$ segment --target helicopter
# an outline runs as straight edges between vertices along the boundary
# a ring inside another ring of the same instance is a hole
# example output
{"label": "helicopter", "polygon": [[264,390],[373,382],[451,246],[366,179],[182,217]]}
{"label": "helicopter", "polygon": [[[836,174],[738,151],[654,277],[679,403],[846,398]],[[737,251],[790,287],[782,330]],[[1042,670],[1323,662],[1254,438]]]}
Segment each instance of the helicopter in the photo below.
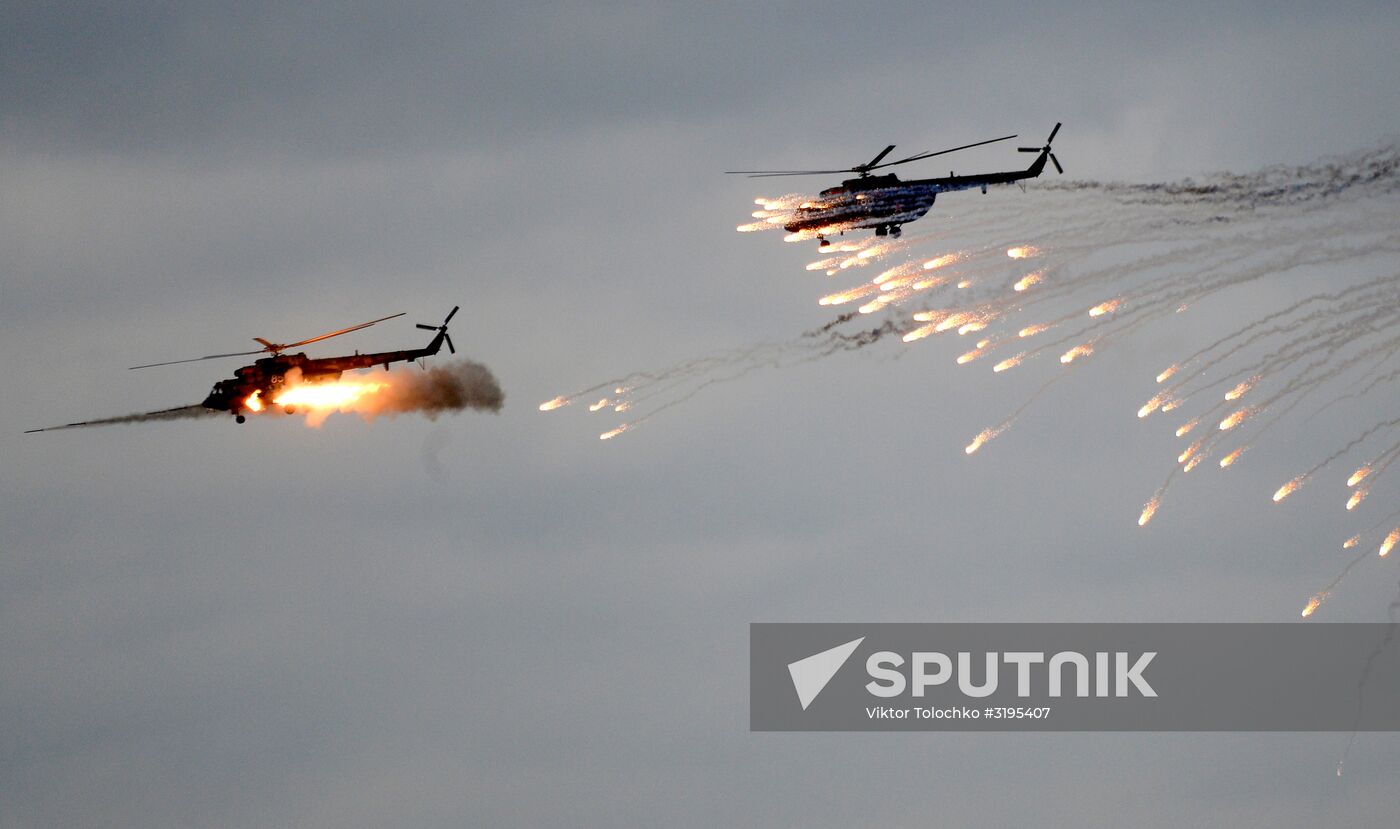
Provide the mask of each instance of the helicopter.
{"label": "helicopter", "polygon": [[[138,369],[211,359],[267,353],[271,355],[235,370],[233,378],[216,382],[201,406],[212,411],[227,411],[234,415],[235,422],[241,424],[247,420],[244,411],[260,411],[264,405],[263,400],[275,401],[292,371],[299,371],[302,382],[318,383],[337,380],[343,372],[382,365],[387,372],[391,363],[410,361],[438,354],[444,342],[454,355],[455,348],[447,331],[447,325],[460,308],[455,305],[440,326],[417,324],[418,328],[437,332],[425,348],[321,358],[308,358],[304,353],[286,354],[287,350],[345,334],[403,315],[403,312],[292,343],[281,344],[254,337],[264,348],[255,351],[216,355],[131,367]],[[285,406],[287,414],[295,413],[294,406]]]}
{"label": "helicopter", "polygon": [[1037,153],[1035,160],[1024,170],[963,175],[904,181],[894,174],[871,175],[872,171],[1015,138],[1011,135],[935,152],[925,152],[894,161],[883,161],[896,147],[889,145],[868,162],[839,170],[760,171],[726,171],[727,174],[744,174],[751,178],[846,173],[857,173],[856,177],[844,180],[840,185],[822,190],[818,197],[799,206],[782,226],[791,233],[809,233],[819,240],[819,249],[830,245],[827,235],[832,232],[843,233],[847,230],[874,228],[876,236],[900,236],[902,225],[922,217],[929,211],[939,193],[979,188],[984,195],[990,185],[1007,185],[1040,176],[1048,159],[1061,175],[1064,171],[1050,147],[1062,124],[1057,123],[1042,147],[1019,147],[1017,151]]}
{"label": "helicopter", "polygon": [[[246,412],[261,412],[288,387],[288,375],[297,372],[302,383],[334,382],[344,372],[382,365],[387,372],[391,363],[413,361],[438,354],[444,343],[454,355],[455,347],[447,331],[448,324],[461,306],[454,306],[440,326],[417,324],[418,328],[436,332],[424,348],[310,359],[303,352],[288,354],[288,350],[366,328],[381,322],[403,316],[402,312],[292,343],[276,343],[260,337],[252,338],[263,347],[254,351],[228,353],[129,367],[134,370],[206,360],[261,354],[269,354],[235,370],[233,378],[217,381],[201,404],[100,421],[86,421],[27,431],[36,432],[141,419],[163,419],[167,417],[185,416],[202,410],[231,413],[238,424],[246,422]],[[282,408],[288,414],[294,414],[295,406],[287,405]]]}

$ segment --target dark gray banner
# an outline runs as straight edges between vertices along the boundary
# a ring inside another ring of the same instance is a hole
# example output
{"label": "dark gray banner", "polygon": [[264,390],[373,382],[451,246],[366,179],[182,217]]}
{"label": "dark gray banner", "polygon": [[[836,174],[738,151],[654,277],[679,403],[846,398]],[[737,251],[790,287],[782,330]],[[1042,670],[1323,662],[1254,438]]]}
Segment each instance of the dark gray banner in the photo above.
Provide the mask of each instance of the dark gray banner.
{"label": "dark gray banner", "polygon": [[954,624],[756,623],[751,625],[751,731],[905,731],[909,730],[1082,731],[1400,731],[1400,628],[1390,624],[1248,624],[1204,623],[1102,624],[958,623]]}

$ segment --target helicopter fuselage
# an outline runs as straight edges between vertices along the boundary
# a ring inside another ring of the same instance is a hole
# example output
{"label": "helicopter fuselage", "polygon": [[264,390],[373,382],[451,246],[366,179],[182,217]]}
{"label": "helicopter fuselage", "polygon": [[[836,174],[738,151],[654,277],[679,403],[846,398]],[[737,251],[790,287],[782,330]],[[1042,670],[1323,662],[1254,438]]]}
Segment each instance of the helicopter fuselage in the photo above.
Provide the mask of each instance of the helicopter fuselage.
{"label": "helicopter fuselage", "polygon": [[1022,170],[902,181],[896,174],[868,175],[844,180],[841,185],[823,190],[816,198],[800,206],[795,219],[783,225],[789,233],[807,232],[824,241],[825,234],[873,227],[878,235],[898,234],[902,224],[921,218],[929,211],[939,193],[981,188],[984,194],[989,186],[1012,184],[1022,180],[1039,176],[1045,165],[1048,151],[1044,151],[1029,168]]}

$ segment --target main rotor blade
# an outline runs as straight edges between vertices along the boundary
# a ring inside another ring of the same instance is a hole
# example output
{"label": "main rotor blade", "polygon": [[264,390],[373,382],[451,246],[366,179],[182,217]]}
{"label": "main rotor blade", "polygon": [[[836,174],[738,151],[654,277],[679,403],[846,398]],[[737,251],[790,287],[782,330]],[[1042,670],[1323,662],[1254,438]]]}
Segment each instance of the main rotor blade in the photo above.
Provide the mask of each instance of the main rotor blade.
{"label": "main rotor blade", "polygon": [[454,306],[454,308],[452,309],[444,320],[443,325],[447,325],[460,308],[460,306]]}
{"label": "main rotor blade", "polygon": [[454,346],[450,336],[444,333],[444,337],[445,341],[449,348],[451,354],[455,355],[455,346]]}
{"label": "main rotor blade", "polygon": [[900,160],[877,165],[869,169],[875,169],[941,155],[988,144],[1011,139],[1018,136],[1014,134],[998,138],[991,139],[936,152],[925,152]]}
{"label": "main rotor blade", "polygon": [[879,153],[870,161],[865,164],[853,169],[873,169],[878,166],[880,161],[892,151],[896,145],[889,145],[884,150]]}
{"label": "main rotor blade", "polygon": [[425,324],[416,324],[416,328],[432,331],[437,331],[439,327]]}
{"label": "main rotor blade", "polygon": [[1057,122],[1050,135],[1047,139],[1047,145],[1052,144],[1055,137],[1062,125],[1061,123]]}
{"label": "main rotor blade", "polygon": [[257,351],[228,353],[224,354],[207,355],[202,357],[192,358],[148,364],[130,367],[129,370],[142,369],[152,367],[164,366],[205,360],[243,356],[247,356],[265,353],[265,348]]}
{"label": "main rotor blade", "polygon": [[831,170],[813,170],[791,171],[725,171],[725,174],[742,174],[752,177],[788,176],[803,175],[838,174],[853,171],[849,169]]}
{"label": "main rotor blade", "polygon": [[1052,152],[1049,156],[1060,175],[1065,172]]}
{"label": "main rotor blade", "polygon": [[383,321],[401,316],[407,312],[399,312],[399,313],[338,330],[300,341],[281,345],[277,350],[282,350],[316,342],[362,329]]}
{"label": "main rotor blade", "polygon": [[1018,147],[1018,152],[1030,152],[1039,153],[1044,148],[1038,147]]}

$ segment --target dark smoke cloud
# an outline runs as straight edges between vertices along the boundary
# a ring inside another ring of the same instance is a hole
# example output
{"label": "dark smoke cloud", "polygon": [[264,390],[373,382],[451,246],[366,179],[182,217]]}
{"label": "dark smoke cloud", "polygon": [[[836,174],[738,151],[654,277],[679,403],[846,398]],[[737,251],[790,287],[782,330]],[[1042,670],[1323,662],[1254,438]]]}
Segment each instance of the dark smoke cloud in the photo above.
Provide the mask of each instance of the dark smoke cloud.
{"label": "dark smoke cloud", "polygon": [[471,409],[480,411],[499,412],[503,405],[504,394],[497,380],[488,368],[474,361],[461,359],[420,371],[410,368],[395,371],[393,384],[374,398],[374,410],[370,415],[407,413],[412,412],[421,413],[431,420],[443,413]]}

